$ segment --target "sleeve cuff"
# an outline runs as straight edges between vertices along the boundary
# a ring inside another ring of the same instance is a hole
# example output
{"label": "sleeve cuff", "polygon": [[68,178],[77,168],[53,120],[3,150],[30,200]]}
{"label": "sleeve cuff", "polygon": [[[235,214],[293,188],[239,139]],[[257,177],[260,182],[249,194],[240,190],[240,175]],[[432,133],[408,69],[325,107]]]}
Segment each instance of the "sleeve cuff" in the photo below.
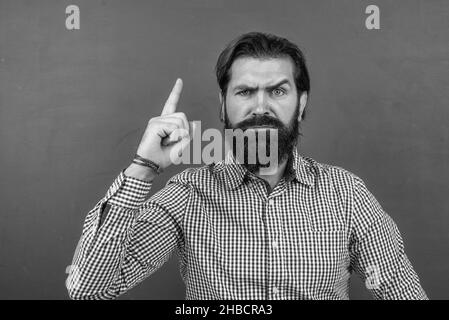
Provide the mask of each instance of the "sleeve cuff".
{"label": "sleeve cuff", "polygon": [[129,209],[136,209],[142,205],[145,201],[146,197],[151,189],[152,183],[147,181],[140,180],[126,175],[124,173],[125,169],[123,169],[116,178],[108,190],[106,194],[105,198],[108,204],[117,206]]}

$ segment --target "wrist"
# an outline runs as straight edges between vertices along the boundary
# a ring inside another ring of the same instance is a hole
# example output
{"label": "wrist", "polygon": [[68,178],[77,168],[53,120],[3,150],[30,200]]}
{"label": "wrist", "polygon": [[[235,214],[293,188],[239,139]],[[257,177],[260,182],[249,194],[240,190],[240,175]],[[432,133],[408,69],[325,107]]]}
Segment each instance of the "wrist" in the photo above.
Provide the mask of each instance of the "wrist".
{"label": "wrist", "polygon": [[141,180],[148,182],[152,182],[158,174],[151,168],[133,163],[131,163],[131,164],[124,172],[125,175],[136,179]]}

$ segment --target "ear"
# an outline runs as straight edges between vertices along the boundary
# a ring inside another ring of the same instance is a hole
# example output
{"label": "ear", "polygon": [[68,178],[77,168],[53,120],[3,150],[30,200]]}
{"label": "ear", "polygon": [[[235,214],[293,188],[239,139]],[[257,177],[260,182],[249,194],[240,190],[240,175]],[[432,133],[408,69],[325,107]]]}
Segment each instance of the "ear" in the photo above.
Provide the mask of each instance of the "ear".
{"label": "ear", "polygon": [[308,96],[307,92],[303,92],[300,97],[300,109],[298,118],[298,122],[300,122],[302,118],[303,113],[307,103],[308,97]]}
{"label": "ear", "polygon": [[222,95],[220,91],[218,94],[220,102],[220,121],[222,122],[226,121],[224,119],[224,100]]}

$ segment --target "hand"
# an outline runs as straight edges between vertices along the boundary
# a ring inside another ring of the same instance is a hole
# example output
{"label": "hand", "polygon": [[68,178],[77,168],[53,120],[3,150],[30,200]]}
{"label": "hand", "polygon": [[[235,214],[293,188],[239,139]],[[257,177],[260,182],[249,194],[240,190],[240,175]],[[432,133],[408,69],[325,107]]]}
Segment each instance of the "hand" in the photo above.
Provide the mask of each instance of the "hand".
{"label": "hand", "polygon": [[137,150],[137,154],[156,163],[163,169],[176,162],[181,155],[183,150],[187,147],[190,141],[193,136],[194,128],[193,124],[188,122],[186,115],[182,112],[176,112],[177,106],[183,85],[182,80],[178,78],[163,108],[161,115],[150,119]]}

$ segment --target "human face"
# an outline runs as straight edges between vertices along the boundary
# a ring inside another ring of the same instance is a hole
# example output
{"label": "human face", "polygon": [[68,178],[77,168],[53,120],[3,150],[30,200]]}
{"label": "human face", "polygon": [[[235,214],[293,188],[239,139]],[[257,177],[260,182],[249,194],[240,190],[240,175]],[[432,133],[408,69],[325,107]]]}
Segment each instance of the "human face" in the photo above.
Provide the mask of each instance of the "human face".
{"label": "human face", "polygon": [[249,118],[257,116],[264,115],[277,119],[286,125],[291,122],[291,119],[298,105],[298,98],[293,75],[294,66],[290,58],[282,58],[260,59],[248,57],[235,59],[231,67],[231,76],[226,94],[226,110],[230,124],[236,124]]}
{"label": "human face", "polygon": [[[226,102],[220,97],[222,104],[222,119],[225,123],[225,128],[267,130],[266,126],[278,130],[278,160],[282,163],[296,145],[299,121],[304,108],[307,95],[305,94],[298,100],[293,74],[293,64],[289,58],[258,59],[245,57],[236,59],[231,68],[231,77],[226,96]],[[248,147],[245,143],[245,152]],[[257,165],[251,169],[257,169]]]}

